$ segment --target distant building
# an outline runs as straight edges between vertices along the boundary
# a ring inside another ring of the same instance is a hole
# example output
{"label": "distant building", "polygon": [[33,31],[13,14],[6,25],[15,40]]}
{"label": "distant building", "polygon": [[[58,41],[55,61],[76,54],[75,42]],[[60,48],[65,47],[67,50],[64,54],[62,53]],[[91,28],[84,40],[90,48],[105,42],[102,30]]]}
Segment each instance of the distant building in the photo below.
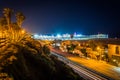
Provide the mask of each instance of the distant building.
{"label": "distant building", "polygon": [[35,34],[34,33],[33,38],[37,39],[46,40],[82,40],[95,39],[104,39],[108,38],[108,35],[107,34],[103,34],[89,35],[75,34],[71,35],[72,34],[65,34],[59,35],[61,34],[53,35],[54,34],[48,35],[41,35]]}

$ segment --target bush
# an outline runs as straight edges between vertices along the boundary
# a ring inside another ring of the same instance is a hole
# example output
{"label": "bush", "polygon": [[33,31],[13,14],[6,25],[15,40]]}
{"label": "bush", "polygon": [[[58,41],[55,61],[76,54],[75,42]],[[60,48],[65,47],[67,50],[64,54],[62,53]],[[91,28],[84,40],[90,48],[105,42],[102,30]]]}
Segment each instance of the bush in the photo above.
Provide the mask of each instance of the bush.
{"label": "bush", "polygon": [[[27,44],[18,44],[12,45],[18,49],[17,53],[13,55],[18,59],[12,61],[12,64],[9,64],[5,66],[3,66],[2,72],[9,73],[7,74],[11,76],[15,79],[13,80],[83,80],[79,75],[74,72],[71,68],[62,62],[57,59],[58,58],[53,56],[49,56],[46,54],[50,54],[50,50],[49,49],[46,45],[42,47],[41,48],[36,46],[36,44],[32,44],[32,42],[28,41]],[[40,50],[43,50],[44,53],[40,53],[43,52]],[[31,50],[32,48],[32,52]]]}

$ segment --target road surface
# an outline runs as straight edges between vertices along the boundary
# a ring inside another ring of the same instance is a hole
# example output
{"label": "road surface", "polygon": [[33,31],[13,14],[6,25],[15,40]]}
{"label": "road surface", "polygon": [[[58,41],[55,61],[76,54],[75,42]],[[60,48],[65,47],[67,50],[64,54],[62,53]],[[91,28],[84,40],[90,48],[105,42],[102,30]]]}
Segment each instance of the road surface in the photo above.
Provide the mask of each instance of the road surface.
{"label": "road surface", "polygon": [[[71,61],[64,57],[53,52],[50,53],[58,57],[58,59],[62,61],[68,65],[76,72],[82,77],[86,79],[87,80],[110,80],[108,79],[107,79],[97,74],[93,73],[93,72],[86,69]],[[112,80],[112,79],[111,78],[111,80]]]}

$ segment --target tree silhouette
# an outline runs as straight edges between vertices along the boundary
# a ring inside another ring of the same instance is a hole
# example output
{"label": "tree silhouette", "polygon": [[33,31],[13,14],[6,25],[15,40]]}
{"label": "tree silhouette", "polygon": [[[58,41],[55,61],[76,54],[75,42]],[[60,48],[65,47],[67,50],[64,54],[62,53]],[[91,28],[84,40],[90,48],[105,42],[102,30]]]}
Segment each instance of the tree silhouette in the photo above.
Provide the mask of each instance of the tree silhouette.
{"label": "tree silhouette", "polygon": [[3,13],[6,19],[7,23],[7,24],[10,30],[11,18],[11,17],[13,10],[9,8],[4,8],[3,11]]}
{"label": "tree silhouette", "polygon": [[25,17],[22,12],[17,12],[16,15],[16,21],[19,27],[21,27],[22,24],[25,19]]}

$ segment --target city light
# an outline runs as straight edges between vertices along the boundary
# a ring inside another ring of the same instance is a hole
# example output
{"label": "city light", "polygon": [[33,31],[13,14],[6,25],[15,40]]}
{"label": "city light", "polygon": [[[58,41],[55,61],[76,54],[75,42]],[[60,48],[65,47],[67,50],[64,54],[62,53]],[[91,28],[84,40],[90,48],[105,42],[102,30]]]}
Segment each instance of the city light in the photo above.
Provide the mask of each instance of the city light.
{"label": "city light", "polygon": [[114,70],[120,73],[120,67],[114,67]]}
{"label": "city light", "polygon": [[35,34],[34,33],[33,38],[38,39],[39,37],[39,35],[38,34]]}
{"label": "city light", "polygon": [[24,34],[25,32],[25,30],[22,30],[21,33]]}
{"label": "city light", "polygon": [[56,37],[60,38],[62,36],[59,34],[58,33]]}
{"label": "city light", "polygon": [[[108,36],[109,35],[105,34],[100,35],[102,34],[98,35],[100,34],[94,35],[89,35],[75,34],[74,33],[73,38],[71,38],[71,34],[65,33],[67,34],[62,34],[52,35],[54,34],[50,35],[41,35],[35,34],[32,36],[36,39],[47,40],[56,40],[54,39],[58,40],[56,39],[63,40],[85,40],[97,38],[104,38],[108,38]],[[98,37],[98,36],[99,36],[100,37]]]}

